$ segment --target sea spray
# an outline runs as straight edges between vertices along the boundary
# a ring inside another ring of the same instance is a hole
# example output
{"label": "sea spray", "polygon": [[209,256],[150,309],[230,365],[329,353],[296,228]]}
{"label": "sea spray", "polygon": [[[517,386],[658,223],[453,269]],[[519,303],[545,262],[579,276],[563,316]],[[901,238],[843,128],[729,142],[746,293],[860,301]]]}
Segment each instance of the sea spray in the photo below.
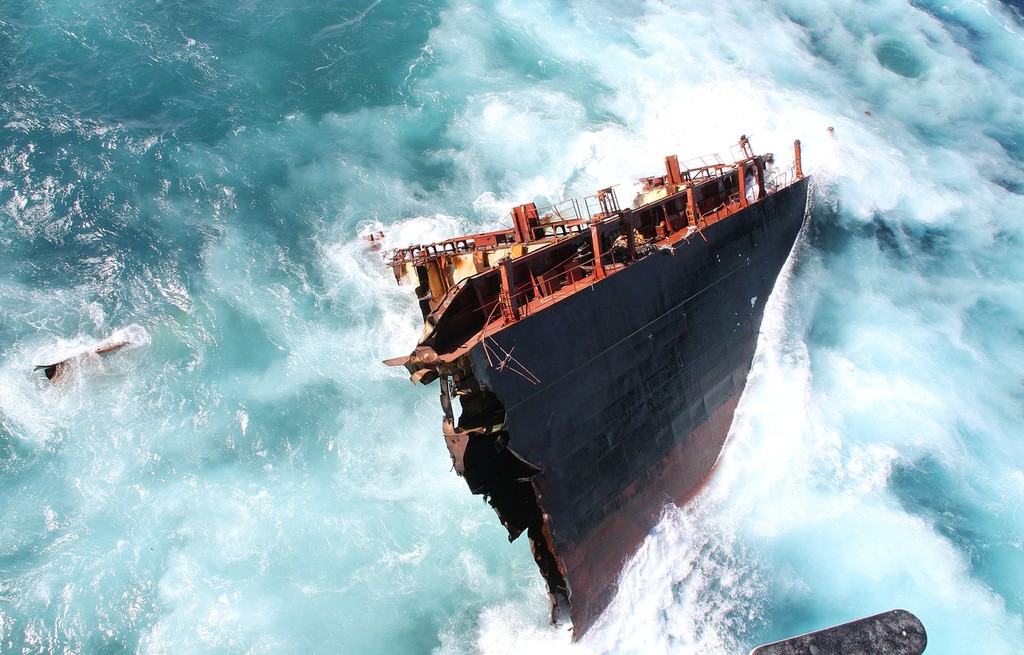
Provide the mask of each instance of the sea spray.
{"label": "sea spray", "polygon": [[[0,505],[0,650],[36,652],[520,652],[726,652],[902,604],[922,616],[931,638],[928,652],[1018,653],[1023,643],[1021,472],[1022,262],[1021,33],[1019,14],[1003,3],[786,2],[705,6],[655,1],[627,9],[607,3],[330,3],[91,6],[26,2],[0,9],[0,132]],[[667,514],[623,579],[620,601],[582,645],[547,624],[543,586],[524,543],[508,544],[492,512],[454,476],[440,439],[436,402],[380,360],[406,352],[418,329],[412,290],[393,287],[390,272],[358,235],[383,228],[388,248],[496,226],[513,204],[579,195],[656,172],[660,156],[721,152],[741,134],[784,160],[798,137],[817,187],[810,231],[770,324],[716,479],[699,502]],[[132,324],[145,331],[144,342],[79,368],[73,385],[59,389],[31,370],[38,358],[96,344]]]}

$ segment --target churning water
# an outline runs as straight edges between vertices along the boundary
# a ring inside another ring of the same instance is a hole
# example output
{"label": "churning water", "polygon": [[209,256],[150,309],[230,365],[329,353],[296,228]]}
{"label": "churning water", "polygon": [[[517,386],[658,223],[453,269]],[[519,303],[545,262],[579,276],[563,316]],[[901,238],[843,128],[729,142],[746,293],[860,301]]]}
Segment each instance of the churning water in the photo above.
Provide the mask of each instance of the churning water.
{"label": "churning water", "polygon": [[[1024,22],[1018,3],[913,1],[551,2],[547,0],[418,2],[0,0],[0,651],[7,653],[742,653],[756,644],[896,607],[917,612],[930,632],[929,654],[1024,652],[1024,86]],[[454,476],[441,438],[436,389],[417,388],[380,360],[409,352],[418,332],[416,304],[358,235],[383,228],[390,247],[496,227],[514,203],[560,199],[660,171],[662,157],[724,151],[742,134],[788,161],[793,138],[803,139],[805,168],[815,176],[812,219],[771,302],[750,382],[715,480],[698,501],[667,513],[622,578],[620,596],[582,644],[546,624],[546,597],[525,543],[509,543],[490,509]],[[69,356],[76,364],[56,386],[31,369]],[[88,353],[111,339],[130,345],[101,357]]]}

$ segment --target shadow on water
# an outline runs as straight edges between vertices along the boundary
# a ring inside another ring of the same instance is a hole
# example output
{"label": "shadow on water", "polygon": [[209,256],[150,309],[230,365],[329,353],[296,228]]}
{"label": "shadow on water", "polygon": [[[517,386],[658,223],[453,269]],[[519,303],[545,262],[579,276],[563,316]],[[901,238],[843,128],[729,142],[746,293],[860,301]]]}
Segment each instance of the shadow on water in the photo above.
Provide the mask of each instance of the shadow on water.
{"label": "shadow on water", "polygon": [[852,248],[863,246],[867,242],[873,242],[877,250],[886,257],[891,265],[899,269],[933,269],[937,272],[950,264],[956,249],[956,236],[948,228],[936,225],[914,224],[901,221],[898,211],[888,215],[876,211],[869,222],[855,222],[844,217],[837,201],[835,206],[815,206],[810,241],[816,251],[823,253],[828,260],[846,256]]}
{"label": "shadow on water", "polygon": [[[895,463],[890,474],[888,487],[907,512],[924,520],[961,553],[973,576],[1004,599],[1009,610],[1020,616],[1024,616],[1024,593],[1020,586],[1021,575],[1009,575],[1013,571],[1024,575],[1024,566],[1020,561],[1019,536],[1011,533],[1009,522],[986,521],[993,508],[980,506],[984,498],[990,497],[988,492],[978,488],[978,484],[967,479],[934,456],[926,455],[914,461],[901,460]],[[984,435],[974,435],[961,427],[961,435],[966,439],[984,438]],[[1007,510],[996,511],[996,517]]]}
{"label": "shadow on water", "polygon": [[894,265],[905,264],[912,262],[918,267],[929,261],[941,264],[946,263],[954,248],[955,238],[947,228],[925,225],[907,225],[889,221],[883,214],[875,213],[872,221],[863,228],[864,235],[873,237],[879,250],[889,257]]}
{"label": "shadow on water", "polygon": [[985,35],[965,20],[961,20],[955,13],[946,6],[935,7],[928,2],[920,0],[910,2],[912,6],[938,20],[956,43],[965,49],[975,63],[983,63],[985,56]]}
{"label": "shadow on water", "polygon": [[1001,4],[1011,9],[1019,24],[1024,25],[1024,0],[1000,0]]}

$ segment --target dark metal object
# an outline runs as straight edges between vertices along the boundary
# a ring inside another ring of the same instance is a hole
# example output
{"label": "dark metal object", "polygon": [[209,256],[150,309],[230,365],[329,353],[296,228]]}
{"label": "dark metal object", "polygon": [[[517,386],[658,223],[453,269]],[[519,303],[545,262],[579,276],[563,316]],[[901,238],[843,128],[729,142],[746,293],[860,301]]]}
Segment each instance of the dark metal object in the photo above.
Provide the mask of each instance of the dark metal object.
{"label": "dark metal object", "polygon": [[[573,625],[581,633],[591,625],[613,596],[621,567],[655,525],[665,502],[684,503],[697,492],[716,463],[752,360],[765,303],[802,223],[807,182],[801,182],[703,230],[704,236],[668,247],[671,256],[650,256],[580,292],[505,328],[468,352],[476,383],[490,390],[505,410],[504,430],[507,447],[541,471],[530,479],[546,517],[552,545],[569,585]],[[492,350],[499,346],[513,353],[541,384],[490,365],[483,343]]]}
{"label": "dark metal object", "polygon": [[804,635],[757,647],[751,651],[751,655],[921,655],[927,646],[927,635],[924,627],[918,618],[907,610],[897,609]]}
{"label": "dark metal object", "polygon": [[665,502],[687,502],[706,480],[718,459],[752,360],[765,304],[804,220],[809,180],[801,176],[769,178],[765,173],[771,155],[755,156],[743,137],[741,158],[729,165],[716,158],[682,170],[675,157],[666,158],[666,175],[641,179],[644,186],[632,209],[620,209],[612,188],[600,190],[595,196],[539,211],[532,203],[513,209],[513,229],[398,250],[391,259],[397,278],[416,282],[426,324],[417,347],[411,355],[386,362],[407,367],[415,382],[442,381],[443,433],[457,472],[492,505],[513,540],[525,531],[552,598],[553,618],[568,606],[577,637],[589,628],[611,599],[622,567],[654,525]]}

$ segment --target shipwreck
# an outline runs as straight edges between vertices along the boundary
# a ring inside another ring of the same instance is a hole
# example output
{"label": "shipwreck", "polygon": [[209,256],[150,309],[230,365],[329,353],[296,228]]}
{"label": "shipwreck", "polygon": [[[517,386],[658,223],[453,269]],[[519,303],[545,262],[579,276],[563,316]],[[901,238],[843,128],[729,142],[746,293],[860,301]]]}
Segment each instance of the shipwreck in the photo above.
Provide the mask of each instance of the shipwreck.
{"label": "shipwreck", "polygon": [[439,382],[443,437],[457,473],[494,508],[511,541],[525,533],[550,595],[553,621],[569,615],[577,637],[589,628],[613,596],[622,567],[654,525],[666,502],[684,503],[698,491],[718,461],[752,362],[765,304],[804,222],[810,178],[803,176],[797,140],[792,167],[776,166],[772,154],[755,154],[747,137],[741,137],[730,162],[714,155],[681,164],[676,156],[665,157],[665,174],[640,179],[641,189],[629,207],[621,205],[613,188],[543,208],[529,202],[510,211],[511,228],[394,250],[389,261],[398,281],[414,285],[425,325],[412,354],[385,362],[406,367],[415,383]]}

